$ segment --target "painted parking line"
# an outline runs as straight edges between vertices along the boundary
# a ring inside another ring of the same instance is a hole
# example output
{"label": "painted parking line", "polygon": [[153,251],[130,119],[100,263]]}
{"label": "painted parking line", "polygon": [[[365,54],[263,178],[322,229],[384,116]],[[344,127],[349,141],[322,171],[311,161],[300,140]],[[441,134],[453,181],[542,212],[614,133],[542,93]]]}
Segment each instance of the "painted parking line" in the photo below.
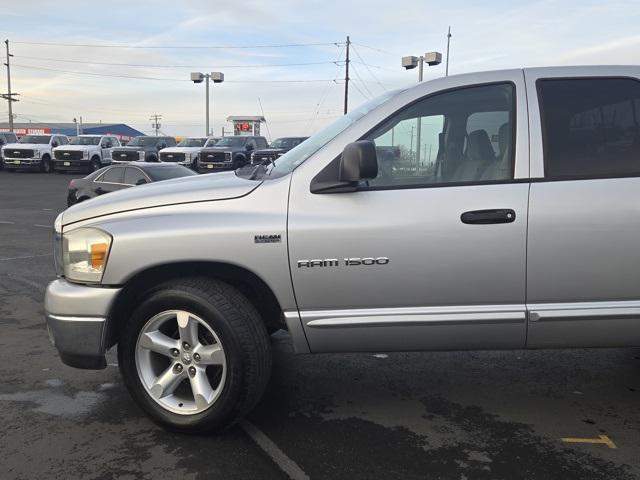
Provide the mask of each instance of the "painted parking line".
{"label": "painted parking line", "polygon": [[0,221],[0,224],[15,224],[15,222],[11,221]]}
{"label": "painted parking line", "polygon": [[35,224],[33,225],[34,227],[45,228],[49,229],[54,228],[50,225]]}
{"label": "painted parking line", "polygon": [[279,467],[286,474],[293,480],[308,480],[311,478],[291,459],[269,438],[253,424],[246,420],[241,420],[239,425],[251,438]]}
{"label": "painted parking line", "polygon": [[591,438],[569,437],[561,438],[561,441],[568,443],[598,444],[602,444],[606,446],[611,449],[616,449],[617,447],[613,441],[609,437],[605,435],[600,435],[595,438]]}
{"label": "painted parking line", "polygon": [[0,258],[0,261],[6,261],[15,260],[28,259],[44,257],[52,256],[51,252],[50,254],[33,255],[23,256],[12,257]]}

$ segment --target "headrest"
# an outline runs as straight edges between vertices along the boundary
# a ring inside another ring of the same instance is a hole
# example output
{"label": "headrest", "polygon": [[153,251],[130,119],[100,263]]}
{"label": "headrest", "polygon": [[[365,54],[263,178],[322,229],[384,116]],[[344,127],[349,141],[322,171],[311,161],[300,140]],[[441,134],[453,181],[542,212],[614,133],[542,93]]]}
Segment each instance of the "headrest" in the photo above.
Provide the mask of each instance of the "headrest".
{"label": "headrest", "polygon": [[488,134],[485,130],[478,130],[471,132],[468,136],[468,145],[467,152],[471,161],[483,162],[491,160],[495,160],[495,153],[491,144]]}

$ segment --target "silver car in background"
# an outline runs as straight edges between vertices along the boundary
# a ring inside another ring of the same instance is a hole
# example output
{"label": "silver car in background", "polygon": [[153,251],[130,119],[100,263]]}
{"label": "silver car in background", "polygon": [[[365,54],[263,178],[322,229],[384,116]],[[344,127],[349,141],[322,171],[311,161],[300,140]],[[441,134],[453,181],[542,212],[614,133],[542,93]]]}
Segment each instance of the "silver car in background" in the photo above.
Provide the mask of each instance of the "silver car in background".
{"label": "silver car in background", "polygon": [[[156,423],[178,431],[198,432],[224,429],[255,406],[268,382],[271,365],[269,331],[288,329],[296,352],[368,352],[452,349],[499,349],[632,346],[640,343],[640,67],[565,67],[508,70],[445,77],[386,94],[361,106],[267,166],[151,184],[116,193],[68,209],[56,219],[55,253],[59,278],[48,286],[45,302],[48,327],[64,363],[81,368],[104,368],[106,350],[117,344],[120,369],[131,395]],[[422,133],[416,149],[416,128]]]}

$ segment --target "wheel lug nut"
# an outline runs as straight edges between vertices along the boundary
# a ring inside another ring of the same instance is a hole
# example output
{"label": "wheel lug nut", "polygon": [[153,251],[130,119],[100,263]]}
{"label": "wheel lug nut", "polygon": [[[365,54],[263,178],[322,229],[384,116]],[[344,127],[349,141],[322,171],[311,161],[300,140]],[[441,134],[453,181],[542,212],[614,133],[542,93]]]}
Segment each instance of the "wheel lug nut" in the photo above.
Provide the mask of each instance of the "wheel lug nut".
{"label": "wheel lug nut", "polygon": [[183,347],[185,350],[189,350],[190,348],[190,347],[189,343],[185,342],[183,342]]}
{"label": "wheel lug nut", "polygon": [[188,369],[189,375],[193,377],[194,375],[195,377],[196,371],[195,366],[194,368],[193,366]]}
{"label": "wheel lug nut", "polygon": [[201,358],[199,354],[197,353],[194,354],[194,358],[196,361],[200,361]]}
{"label": "wheel lug nut", "polygon": [[171,349],[170,352],[172,356],[177,357],[179,354],[179,350],[174,348],[175,349]]}
{"label": "wheel lug nut", "polygon": [[180,364],[176,364],[174,368],[175,372],[178,373],[182,372],[183,370],[183,366]]}

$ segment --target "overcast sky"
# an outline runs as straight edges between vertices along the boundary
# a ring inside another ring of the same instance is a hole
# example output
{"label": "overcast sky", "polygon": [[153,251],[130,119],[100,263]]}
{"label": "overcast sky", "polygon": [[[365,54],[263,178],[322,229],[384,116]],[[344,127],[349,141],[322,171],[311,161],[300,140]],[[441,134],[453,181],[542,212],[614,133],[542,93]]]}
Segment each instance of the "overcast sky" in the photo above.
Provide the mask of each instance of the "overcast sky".
{"label": "overcast sky", "polygon": [[[309,135],[342,113],[344,63],[331,63],[343,59],[346,34],[353,40],[350,107],[355,107],[367,98],[417,80],[417,71],[404,71],[400,66],[401,55],[417,55],[432,50],[445,51],[447,25],[452,25],[450,73],[528,66],[583,64],[640,64],[640,4],[637,0],[519,1],[493,0],[477,2],[414,0],[389,1],[311,2],[285,0],[259,1],[157,0],[147,5],[115,0],[93,6],[93,2],[25,0],[21,2],[0,0],[3,35],[10,40],[13,55],[12,90],[19,93],[21,101],[13,106],[17,121],[68,121],[82,115],[84,122],[125,123],[149,133],[151,113],[163,114],[163,133],[175,135],[200,135],[204,133],[204,86],[189,82],[190,71],[224,71],[227,82],[211,86],[211,116],[214,133],[219,134],[228,115],[261,115],[260,98],[272,137],[287,135]],[[230,46],[321,43],[330,45],[279,48],[115,48],[49,46],[17,42],[51,42],[73,44],[125,45],[139,47],[188,46]],[[425,71],[426,79],[445,74],[443,65]],[[103,65],[91,62],[159,65],[163,67]],[[147,79],[86,75],[81,73],[143,77]],[[6,119],[7,103],[1,103],[0,115]],[[313,65],[255,67],[292,63]],[[272,81],[306,81],[268,83]]]}

